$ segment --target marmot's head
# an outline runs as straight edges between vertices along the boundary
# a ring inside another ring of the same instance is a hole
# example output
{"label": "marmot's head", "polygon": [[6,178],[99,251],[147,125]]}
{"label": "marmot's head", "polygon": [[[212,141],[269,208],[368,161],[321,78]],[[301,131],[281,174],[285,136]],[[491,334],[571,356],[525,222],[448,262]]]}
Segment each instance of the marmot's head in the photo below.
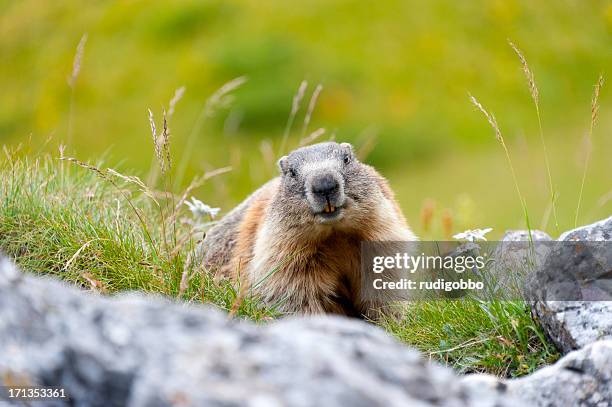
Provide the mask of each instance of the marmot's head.
{"label": "marmot's head", "polygon": [[278,163],[281,171],[281,178],[279,194],[276,199],[284,213],[292,217],[301,224],[313,223],[330,225],[347,223],[352,220],[357,221],[357,215],[362,215],[365,210],[372,209],[364,207],[369,200],[367,194],[373,192],[371,175],[366,166],[358,161],[354,154],[352,146],[347,143],[326,142],[300,148],[281,158]]}

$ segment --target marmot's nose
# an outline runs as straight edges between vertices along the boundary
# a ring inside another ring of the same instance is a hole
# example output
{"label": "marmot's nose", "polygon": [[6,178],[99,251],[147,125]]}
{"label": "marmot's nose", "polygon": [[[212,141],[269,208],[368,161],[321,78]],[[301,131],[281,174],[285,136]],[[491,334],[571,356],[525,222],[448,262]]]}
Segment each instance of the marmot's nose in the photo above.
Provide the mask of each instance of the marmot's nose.
{"label": "marmot's nose", "polygon": [[318,177],[313,180],[312,185],[312,192],[317,195],[325,196],[329,196],[337,192],[339,188],[339,184],[337,180],[331,174],[327,174]]}

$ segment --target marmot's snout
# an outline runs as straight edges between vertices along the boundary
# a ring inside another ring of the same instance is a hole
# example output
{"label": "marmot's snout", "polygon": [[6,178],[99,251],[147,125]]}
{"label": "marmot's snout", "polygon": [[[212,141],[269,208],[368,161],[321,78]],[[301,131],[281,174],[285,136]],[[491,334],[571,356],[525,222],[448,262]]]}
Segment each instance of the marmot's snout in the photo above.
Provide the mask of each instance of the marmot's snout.
{"label": "marmot's snout", "polygon": [[320,216],[322,220],[336,220],[340,218],[346,200],[344,192],[344,184],[341,175],[335,171],[329,170],[311,175],[306,182],[306,194],[308,202],[312,210],[316,215]]}

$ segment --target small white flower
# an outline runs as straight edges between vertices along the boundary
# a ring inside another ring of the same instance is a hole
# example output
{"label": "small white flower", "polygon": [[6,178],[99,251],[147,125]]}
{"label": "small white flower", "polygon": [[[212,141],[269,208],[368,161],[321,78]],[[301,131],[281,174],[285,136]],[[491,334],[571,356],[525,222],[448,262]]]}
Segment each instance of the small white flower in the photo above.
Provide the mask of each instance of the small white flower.
{"label": "small white flower", "polygon": [[454,235],[453,238],[458,239],[456,240],[464,239],[472,242],[476,240],[481,240],[485,241],[488,239],[484,236],[492,230],[492,228],[484,228],[486,229],[481,229],[467,230],[463,232]]}
{"label": "small white flower", "polygon": [[187,201],[184,203],[188,206],[194,217],[201,218],[205,216],[210,216],[210,218],[214,218],[220,210],[220,208],[213,208],[205,204],[201,201],[195,198],[196,197],[191,197],[191,202]]}

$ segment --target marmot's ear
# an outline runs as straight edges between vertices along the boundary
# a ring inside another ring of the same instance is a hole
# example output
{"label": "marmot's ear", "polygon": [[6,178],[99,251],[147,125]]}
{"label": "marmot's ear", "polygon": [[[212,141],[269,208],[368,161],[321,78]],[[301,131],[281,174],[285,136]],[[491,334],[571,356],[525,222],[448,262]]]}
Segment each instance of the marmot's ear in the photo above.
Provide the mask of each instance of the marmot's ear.
{"label": "marmot's ear", "polygon": [[352,155],[354,155],[354,151],[353,146],[349,143],[343,142],[345,143],[341,143],[340,145],[342,148],[347,150]]}
{"label": "marmot's ear", "polygon": [[287,156],[283,156],[278,160],[277,164],[281,172],[281,173],[285,173],[287,171],[288,167],[288,158]]}

